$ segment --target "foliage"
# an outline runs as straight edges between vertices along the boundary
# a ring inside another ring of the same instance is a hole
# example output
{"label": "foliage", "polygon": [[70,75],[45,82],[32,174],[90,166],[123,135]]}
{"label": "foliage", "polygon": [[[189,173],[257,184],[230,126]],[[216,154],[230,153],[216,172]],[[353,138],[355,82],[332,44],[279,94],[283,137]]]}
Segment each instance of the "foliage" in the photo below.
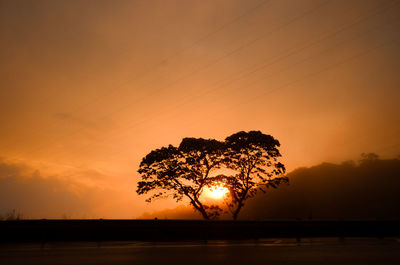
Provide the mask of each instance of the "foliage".
{"label": "foliage", "polygon": [[200,212],[205,219],[216,218],[219,214],[221,210],[218,206],[211,205],[205,205],[200,199],[203,189],[208,185],[211,171],[219,168],[221,163],[223,144],[215,140],[211,140],[191,138],[184,138],[178,148],[171,145],[153,151],[143,158],[138,171],[141,175],[142,179],[138,184],[137,194],[144,194],[152,192],[152,195],[146,200],[150,202],[155,198],[172,196],[176,201],[180,201],[185,197],[189,199],[190,203],[196,210]]}
{"label": "foliage", "polygon": [[380,160],[379,159],[379,155],[378,155],[374,153],[362,153],[361,156],[360,164],[365,163],[370,163],[376,161]]}
{"label": "foliage", "polygon": [[226,138],[225,142],[224,163],[226,167],[236,172],[229,176],[218,176],[213,180],[223,182],[230,192],[230,199],[227,204],[228,208],[232,214],[233,218],[236,219],[246,200],[255,196],[260,191],[265,193],[267,188],[276,188],[283,183],[288,183],[288,178],[284,176],[285,168],[283,164],[277,161],[281,155],[278,149],[280,145],[279,141],[269,135],[264,134],[259,131],[253,131],[247,132],[241,131]]}
{"label": "foliage", "polygon": [[[287,177],[282,176],[285,172],[285,166],[277,160],[281,155],[278,149],[280,145],[279,141],[258,131],[239,132],[230,136],[223,142],[212,139],[192,138],[184,138],[178,148],[171,145],[153,151],[143,158],[138,171],[142,178],[138,185],[137,194],[152,194],[147,200],[149,202],[157,198],[172,196],[177,202],[187,197],[194,209],[200,212],[205,219],[216,218],[221,214],[222,210],[219,205],[207,205],[200,200],[203,189],[207,186],[212,187],[218,184],[223,185],[229,189],[230,195],[226,205],[235,220],[238,215],[246,200],[255,196],[258,191],[264,191],[268,188],[276,188],[280,184],[289,182]],[[224,168],[234,172],[232,175],[222,174],[216,176],[212,175],[220,168]]]}

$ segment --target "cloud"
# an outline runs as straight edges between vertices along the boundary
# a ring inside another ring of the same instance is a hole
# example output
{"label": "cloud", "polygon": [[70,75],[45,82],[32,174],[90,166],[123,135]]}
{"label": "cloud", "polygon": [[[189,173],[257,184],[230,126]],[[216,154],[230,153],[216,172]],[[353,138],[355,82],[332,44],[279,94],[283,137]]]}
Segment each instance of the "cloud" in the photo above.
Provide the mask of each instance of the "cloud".
{"label": "cloud", "polygon": [[0,177],[7,177],[20,175],[27,171],[29,169],[26,165],[22,164],[12,163],[6,163],[4,159],[2,158],[0,158]]}
{"label": "cloud", "polygon": [[[27,165],[10,163],[0,159],[0,214],[4,214],[14,210],[23,215],[23,218],[60,218],[64,217],[73,218],[95,218],[102,217],[107,213],[109,209],[115,207],[113,203],[118,203],[118,196],[116,196],[116,192],[110,189],[104,189],[94,186],[89,186],[79,182],[73,181],[71,177],[53,176],[44,176],[39,172]],[[89,178],[102,178],[101,174],[91,170],[88,175]],[[83,176],[85,172],[81,172],[78,176]]]}

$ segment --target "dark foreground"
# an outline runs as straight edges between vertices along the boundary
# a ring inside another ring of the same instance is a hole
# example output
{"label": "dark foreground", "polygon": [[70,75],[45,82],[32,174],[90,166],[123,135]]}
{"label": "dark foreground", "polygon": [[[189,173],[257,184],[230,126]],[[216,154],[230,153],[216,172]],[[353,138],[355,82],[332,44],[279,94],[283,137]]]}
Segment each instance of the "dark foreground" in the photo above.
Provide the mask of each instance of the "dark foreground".
{"label": "dark foreground", "polygon": [[177,220],[22,220],[18,221],[0,221],[0,242],[6,243],[15,242],[39,242],[43,243],[65,241],[92,241],[96,242],[115,241],[149,241],[158,242],[162,241],[203,240],[244,240],[264,238],[286,238],[321,237],[400,237],[400,221],[394,221],[199,221]]}
{"label": "dark foreground", "polygon": [[0,264],[14,265],[18,264],[25,265],[31,264],[50,265],[72,264],[76,265],[105,264],[121,265],[128,264],[173,264],[198,265],[213,264],[219,265],[228,264],[232,265],[253,264],[267,264],[330,265],[342,265],[375,264],[396,265],[400,264],[400,240],[396,238],[377,239],[373,238],[312,238],[297,240],[287,239],[264,239],[244,241],[172,242],[155,243],[147,242],[106,242],[101,243],[91,242],[62,242],[41,244],[37,243],[17,243],[0,245]]}

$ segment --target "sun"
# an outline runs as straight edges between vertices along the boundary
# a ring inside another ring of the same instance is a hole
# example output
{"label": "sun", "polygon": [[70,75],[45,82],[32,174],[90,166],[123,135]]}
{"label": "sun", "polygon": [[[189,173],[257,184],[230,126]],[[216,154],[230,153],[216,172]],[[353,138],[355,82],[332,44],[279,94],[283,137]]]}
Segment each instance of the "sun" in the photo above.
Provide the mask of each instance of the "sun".
{"label": "sun", "polygon": [[226,196],[229,191],[227,188],[221,185],[218,185],[208,188],[205,189],[205,195],[210,198],[218,200],[219,199],[221,199]]}

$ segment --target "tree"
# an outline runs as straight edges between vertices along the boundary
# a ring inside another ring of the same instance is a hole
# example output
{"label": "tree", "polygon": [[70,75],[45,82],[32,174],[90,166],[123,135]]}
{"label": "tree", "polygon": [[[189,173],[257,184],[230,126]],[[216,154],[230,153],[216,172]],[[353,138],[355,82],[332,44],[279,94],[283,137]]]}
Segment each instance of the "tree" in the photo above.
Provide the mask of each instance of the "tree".
{"label": "tree", "polygon": [[[200,213],[204,219],[217,218],[223,210],[219,205],[207,205],[200,198],[205,187],[213,188],[217,185],[223,185],[229,189],[229,199],[226,206],[236,220],[246,200],[253,197],[260,191],[265,192],[267,188],[277,188],[280,184],[288,182],[288,178],[283,176],[285,169],[284,165],[277,160],[281,155],[278,149],[280,145],[279,141],[258,131],[249,132],[239,132],[230,136],[223,142],[212,139],[192,138],[184,138],[179,147],[169,146],[154,150],[143,158],[138,171],[141,175],[137,190],[137,194],[151,194],[147,201],[162,197],[172,197],[177,201],[187,198],[194,209]],[[221,168],[225,169],[224,174],[216,175]],[[229,171],[234,172],[228,176]]]}
{"label": "tree", "polygon": [[152,195],[146,200],[149,202],[156,198],[172,196],[176,201],[180,201],[186,197],[190,202],[194,209],[201,213],[204,219],[216,218],[220,214],[221,210],[218,206],[205,204],[199,199],[205,186],[210,186],[210,173],[221,166],[224,144],[216,140],[208,140],[200,138],[184,138],[178,148],[171,145],[153,151],[143,158],[138,171],[141,175],[142,180],[138,183],[137,194],[144,194],[151,193]]}
{"label": "tree", "polygon": [[247,132],[241,131],[226,138],[224,152],[224,163],[226,167],[236,172],[230,176],[219,175],[212,180],[225,182],[225,186],[229,189],[230,196],[230,200],[227,205],[234,219],[236,220],[246,200],[255,196],[260,191],[265,192],[267,188],[276,188],[283,183],[288,183],[288,178],[284,176],[285,170],[284,165],[276,160],[281,156],[278,148],[280,145],[279,141],[269,135],[264,134],[259,131],[253,131]]}
{"label": "tree", "polygon": [[360,161],[359,160],[360,164],[367,163],[375,162],[379,160],[379,155],[374,153],[362,153],[361,156],[362,159]]}

